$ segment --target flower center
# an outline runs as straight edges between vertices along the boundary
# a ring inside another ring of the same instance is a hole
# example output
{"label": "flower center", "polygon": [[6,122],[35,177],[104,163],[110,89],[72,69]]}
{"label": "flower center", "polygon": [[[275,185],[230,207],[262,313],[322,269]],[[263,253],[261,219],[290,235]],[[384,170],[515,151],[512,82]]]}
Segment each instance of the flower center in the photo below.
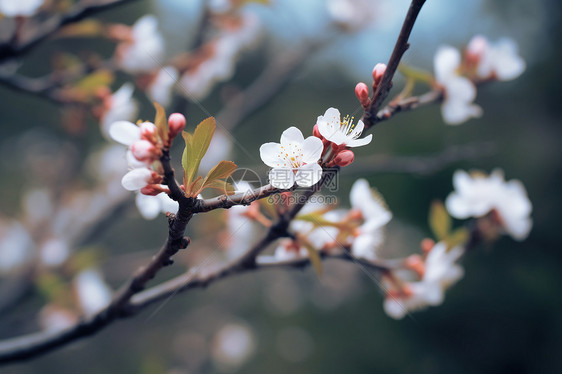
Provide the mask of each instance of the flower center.
{"label": "flower center", "polygon": [[303,164],[301,160],[303,156],[302,150],[299,145],[294,144],[290,144],[286,146],[281,146],[281,152],[279,153],[279,157],[285,159],[289,163],[292,168],[297,169]]}
{"label": "flower center", "polygon": [[351,133],[355,128],[357,124],[353,123],[354,117],[351,117],[348,115],[344,117],[344,118],[341,122],[341,126],[340,128],[345,135],[349,136]]}

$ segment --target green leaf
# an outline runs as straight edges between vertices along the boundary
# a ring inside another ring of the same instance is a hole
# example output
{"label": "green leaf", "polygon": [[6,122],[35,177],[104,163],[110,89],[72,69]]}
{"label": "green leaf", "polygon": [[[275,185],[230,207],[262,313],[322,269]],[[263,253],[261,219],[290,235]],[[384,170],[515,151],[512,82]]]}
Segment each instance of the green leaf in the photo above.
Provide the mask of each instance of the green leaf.
{"label": "green leaf", "polygon": [[55,36],[61,38],[84,37],[96,37],[104,35],[105,28],[103,24],[98,21],[89,19],[78,23],[68,25],[61,29]]}
{"label": "green leaf", "polygon": [[206,181],[213,181],[219,179],[223,179],[227,178],[237,169],[237,165],[231,161],[225,161],[221,161],[214,167],[210,170],[205,178]]}
{"label": "green leaf", "polygon": [[154,123],[156,125],[160,139],[166,144],[168,140],[168,124],[165,110],[158,102],[153,102],[156,112]]}
{"label": "green leaf", "polygon": [[322,265],[322,261],[319,253],[311,244],[307,243],[303,243],[304,248],[307,250],[309,258],[310,261],[312,266],[318,277],[321,277],[323,268]]}
{"label": "green leaf", "polygon": [[299,215],[294,219],[312,223],[316,226],[328,226],[340,228],[342,227],[342,222],[334,222],[326,220],[323,216],[324,211],[319,211],[317,212],[312,212],[307,214]]}
{"label": "green leaf", "polygon": [[98,70],[83,78],[75,84],[75,88],[82,92],[81,93],[86,95],[93,94],[100,88],[109,86],[114,80],[114,75],[111,71],[107,70]]}
{"label": "green leaf", "polygon": [[434,201],[431,206],[429,216],[429,225],[435,236],[437,240],[443,240],[447,238],[451,229],[452,221],[451,223],[451,218],[447,212],[442,202],[438,201]]}
{"label": "green leaf", "polygon": [[447,251],[448,251],[455,247],[459,245],[465,244],[469,239],[469,232],[466,228],[462,227],[457,229],[446,238],[445,241],[447,245]]}
{"label": "green leaf", "polygon": [[191,190],[188,190],[188,185],[191,184],[198,172],[199,166],[201,161],[208,149],[216,127],[215,120],[213,117],[209,117],[201,122],[196,128],[193,134],[189,136],[184,135],[184,140],[186,140],[186,146],[182,160],[182,164],[184,168],[185,176],[186,195],[191,196]]}
{"label": "green leaf", "polygon": [[211,182],[206,182],[204,183],[204,187],[202,187],[202,191],[204,189],[210,188],[218,190],[222,193],[228,195],[232,195],[235,191],[233,186],[229,183],[224,180],[220,179],[219,180],[215,180]]}
{"label": "green leaf", "polygon": [[213,188],[221,190],[225,193],[229,192],[227,185],[231,187],[230,191],[231,193],[235,190],[232,186],[222,179],[228,178],[236,169],[237,165],[230,161],[221,161],[214,167],[209,171],[207,175],[204,179],[199,191],[193,191],[194,195],[196,193],[198,194],[202,191],[207,188]]}

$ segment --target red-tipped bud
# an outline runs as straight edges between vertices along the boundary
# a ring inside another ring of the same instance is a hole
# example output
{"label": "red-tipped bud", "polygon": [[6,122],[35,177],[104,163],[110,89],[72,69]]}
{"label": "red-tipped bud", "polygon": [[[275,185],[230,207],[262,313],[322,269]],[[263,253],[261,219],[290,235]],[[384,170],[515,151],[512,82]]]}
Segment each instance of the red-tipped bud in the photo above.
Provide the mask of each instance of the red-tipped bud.
{"label": "red-tipped bud", "polygon": [[156,126],[153,123],[149,122],[144,122],[139,125],[141,132],[141,139],[147,140],[148,141],[155,145],[158,143],[158,139],[157,130]]}
{"label": "red-tipped bud", "polygon": [[435,241],[429,238],[424,238],[426,239],[423,239],[420,245],[421,247],[421,249],[424,254],[428,254],[434,246],[435,245]]}
{"label": "red-tipped bud", "polygon": [[485,37],[480,35],[475,35],[471,40],[467,46],[465,55],[466,61],[469,65],[477,65],[488,47],[488,42]]}
{"label": "red-tipped bud", "polygon": [[315,124],[313,128],[313,134],[314,136],[323,140],[324,139],[319,130],[318,124]]}
{"label": "red-tipped bud", "polygon": [[425,264],[421,256],[415,254],[406,258],[405,262],[405,266],[410,269],[417,273],[420,278],[423,278],[423,276],[425,272]]}
{"label": "red-tipped bud", "polygon": [[354,158],[354,153],[350,150],[343,150],[338,153],[334,159],[334,164],[339,166],[342,167],[350,165],[353,162]]}
{"label": "red-tipped bud", "polygon": [[130,148],[133,155],[138,161],[145,162],[151,162],[155,160],[160,156],[160,152],[159,148],[154,145],[154,144],[147,140],[142,139],[132,144]]}
{"label": "red-tipped bud", "polygon": [[370,102],[369,94],[369,90],[368,86],[364,83],[360,82],[356,85],[355,90],[355,94],[357,98],[362,106],[364,108],[369,107],[368,106]]}
{"label": "red-tipped bud", "polygon": [[155,196],[161,193],[162,191],[160,190],[162,189],[155,187],[159,185],[148,185],[140,189],[140,193],[150,196]]}
{"label": "red-tipped bud", "polygon": [[385,73],[387,67],[386,64],[380,63],[379,63],[375,65],[375,66],[372,73],[373,77],[374,87],[378,86],[381,81],[383,76]]}
{"label": "red-tipped bud", "polygon": [[169,117],[168,119],[169,135],[170,138],[173,138],[183,131],[186,125],[186,119],[184,115],[180,113],[172,113]]}

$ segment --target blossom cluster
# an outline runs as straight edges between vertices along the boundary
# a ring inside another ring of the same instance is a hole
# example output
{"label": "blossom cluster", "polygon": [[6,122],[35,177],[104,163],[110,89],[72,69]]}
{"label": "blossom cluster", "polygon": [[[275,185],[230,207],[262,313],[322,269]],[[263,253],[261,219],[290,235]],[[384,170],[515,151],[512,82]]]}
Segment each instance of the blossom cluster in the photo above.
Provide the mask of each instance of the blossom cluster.
{"label": "blossom cluster", "polygon": [[[138,125],[127,121],[118,121],[113,123],[109,129],[109,134],[112,139],[128,147],[126,154],[129,166],[131,170],[124,175],[121,181],[123,187],[130,191],[137,191],[136,204],[145,219],[154,219],[159,213],[176,212],[179,204],[168,196],[170,192],[169,188],[162,184],[163,178],[159,159],[162,153],[163,144],[155,124],[151,122],[143,122]],[[169,138],[174,138],[182,131],[186,123],[185,116],[175,113],[168,118]]]}
{"label": "blossom cluster", "polygon": [[504,38],[495,43],[489,42],[484,36],[476,35],[469,43],[464,53],[464,59],[458,50],[450,46],[443,46],[439,48],[434,58],[435,82],[444,90],[444,99],[441,109],[443,118],[446,123],[453,125],[458,125],[472,118],[482,116],[482,110],[479,106],[473,103],[476,97],[476,88],[475,83],[491,80],[507,81],[517,78],[525,70],[525,63],[519,55],[516,43],[510,39]]}
{"label": "blossom cluster", "polygon": [[295,127],[291,127],[282,133],[280,143],[269,142],[260,146],[260,157],[264,163],[272,168],[269,174],[269,179],[272,186],[281,189],[290,189],[296,184],[302,187],[311,187],[320,181],[323,171],[322,167],[346,166],[352,163],[354,159],[354,154],[349,148],[367,145],[373,140],[371,134],[364,138],[359,139],[364,129],[364,123],[360,120],[356,123],[348,116],[342,120],[339,110],[329,107],[323,115],[319,116],[313,130],[313,135],[305,139],[301,131]]}

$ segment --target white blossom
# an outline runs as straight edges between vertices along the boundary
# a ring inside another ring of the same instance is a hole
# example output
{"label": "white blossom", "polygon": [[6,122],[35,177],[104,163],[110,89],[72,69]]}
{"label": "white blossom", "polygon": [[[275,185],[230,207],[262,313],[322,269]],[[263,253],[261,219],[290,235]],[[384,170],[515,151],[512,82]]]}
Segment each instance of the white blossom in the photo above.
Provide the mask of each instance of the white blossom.
{"label": "white blossom", "polygon": [[476,97],[476,88],[472,82],[467,78],[459,75],[458,71],[461,61],[461,56],[459,51],[452,47],[448,46],[442,46],[438,50],[434,58],[434,67],[436,80],[444,89],[444,100],[441,109],[443,118],[446,123],[453,125],[460,124],[472,118],[481,116],[482,112],[481,107],[472,103]]}
{"label": "white blossom", "polygon": [[139,190],[148,185],[152,177],[152,173],[154,172],[147,168],[138,168],[130,170],[127,174],[125,174],[121,181],[122,186],[127,190],[131,191],[135,191]]}
{"label": "white blossom", "polygon": [[308,258],[308,252],[305,247],[300,246],[296,247],[294,241],[290,239],[282,239],[279,243],[275,250],[274,254],[274,258],[278,261],[288,261],[297,259]]}
{"label": "white blossom", "polygon": [[464,274],[464,269],[455,262],[464,254],[464,248],[458,246],[447,250],[447,244],[443,242],[439,242],[430,250],[425,261],[425,272],[423,278],[424,282],[433,282],[438,284],[445,290],[462,278]]}
{"label": "white blossom", "polygon": [[318,130],[322,136],[331,142],[337,145],[341,145],[343,144],[349,147],[355,147],[367,145],[371,142],[372,138],[372,134],[371,134],[364,138],[358,139],[364,128],[364,124],[360,119],[355,125],[353,122],[353,118],[346,117],[342,122],[339,110],[332,108],[328,108],[323,116],[319,116],[317,120]]}
{"label": "white blossom", "polygon": [[424,309],[429,306],[435,306],[440,305],[443,301],[443,292],[441,288],[437,283],[431,282],[414,282],[406,284],[408,294],[395,295],[387,296],[384,301],[383,308],[387,315],[395,319],[403,319],[409,312]]}
{"label": "white blossom", "polygon": [[315,184],[320,180],[322,173],[322,169],[318,162],[320,160],[323,150],[323,142],[318,138],[311,136],[305,139],[301,131],[295,127],[291,127],[282,133],[281,142],[276,144],[272,142],[264,144],[260,147],[260,157],[265,164],[273,168],[269,174],[270,183],[276,188],[285,189],[290,189],[296,182],[298,186],[309,187]]}
{"label": "white blossom", "polygon": [[364,179],[359,179],[353,185],[350,192],[350,199],[352,208],[360,212],[364,222],[357,230],[358,234],[353,241],[352,248],[352,253],[354,256],[368,259],[375,259],[377,256],[377,252],[384,240],[384,234],[383,227],[391,220],[392,216],[380,194],[370,188],[368,182]]}
{"label": "white blossom", "polygon": [[67,242],[61,239],[57,238],[50,238],[43,243],[40,248],[40,254],[41,262],[45,265],[49,267],[54,267],[62,265],[68,258],[70,254],[70,250],[69,246]]}
{"label": "white blossom", "polygon": [[501,81],[506,81],[514,79],[521,75],[524,71],[526,67],[525,61],[518,55],[518,46],[514,40],[507,38],[503,38],[494,43],[490,43],[485,37],[478,35],[472,39],[467,48],[468,51],[475,50],[475,55],[479,58],[477,68],[477,74],[481,79],[495,78]]}
{"label": "white blossom", "polygon": [[[404,282],[404,288],[399,292],[388,292],[384,302],[384,310],[391,317],[397,319],[403,318],[408,312],[424,309],[429,306],[436,306],[442,304],[444,300],[445,291],[464,276],[464,269],[455,262],[464,254],[464,248],[458,246],[447,250],[447,244],[443,242],[438,242],[430,251],[425,260],[425,270],[422,279],[417,282]],[[400,278],[395,271],[394,276]]]}
{"label": "white blossom", "polygon": [[32,240],[29,234],[21,224],[17,222],[12,222],[1,226],[0,229],[0,275],[3,274],[8,273],[25,265],[32,258],[34,245]]}
{"label": "white blossom", "polygon": [[180,79],[181,93],[190,99],[201,100],[207,96],[216,83],[227,80],[233,75],[236,60],[240,52],[252,46],[257,40],[260,34],[259,30],[260,26],[258,18],[253,14],[246,12],[241,12],[241,25],[236,29],[226,31],[215,40],[212,45],[212,52],[211,56],[193,68],[185,72]]}
{"label": "white blossom", "polygon": [[175,84],[178,80],[179,74],[175,68],[171,66],[166,66],[158,71],[155,77],[148,87],[147,90],[147,94],[152,100],[157,102],[163,106],[166,107],[170,105],[172,98],[172,90]]}
{"label": "white blossom", "polygon": [[110,303],[112,294],[111,290],[104,281],[102,275],[97,269],[91,268],[79,272],[74,281],[77,298],[80,306],[85,315],[90,316],[100,311]]}
{"label": "white blossom", "polygon": [[327,3],[327,9],[334,22],[352,31],[355,31],[367,26],[375,19],[375,12],[377,8],[372,0],[329,0]]}
{"label": "white blossom", "polygon": [[179,206],[178,202],[177,202],[172,199],[165,193],[161,193],[155,196],[145,195],[139,192],[136,196],[135,201],[137,207],[142,217],[148,220],[154,219],[161,213],[165,214],[168,213],[177,213]]}
{"label": "white blossom", "polygon": [[153,15],[146,15],[138,20],[132,27],[132,42],[125,42],[119,46],[118,53],[118,62],[120,67],[125,71],[133,74],[138,73],[149,72],[158,68],[164,57],[164,40],[158,29],[158,19]]}
{"label": "white blossom", "polygon": [[445,203],[448,211],[454,218],[465,219],[471,217],[481,217],[494,210],[499,214],[503,226],[507,233],[517,240],[522,240],[526,238],[531,230],[532,222],[530,216],[532,205],[522,184],[519,180],[505,181],[502,170],[496,169],[488,176],[478,173],[469,174],[461,170],[456,171],[453,177],[453,183],[455,190],[447,198]]}
{"label": "white blossom", "polygon": [[[253,243],[255,232],[255,226],[253,220],[249,217],[248,212],[256,206],[254,205],[245,206],[241,205],[236,205],[227,210],[227,226],[228,230],[227,251],[227,257],[231,259],[237,258],[248,250]],[[251,184],[245,181],[239,181],[234,183],[235,193],[247,193],[253,190]],[[251,204],[258,204],[256,201]]]}
{"label": "white blossom", "polygon": [[114,122],[121,121],[131,121],[136,117],[138,110],[137,102],[133,98],[134,87],[131,83],[126,83],[109,98],[107,107],[100,121],[102,133],[106,136],[109,136],[109,131],[110,127]]}
{"label": "white blossom", "polygon": [[44,4],[44,0],[0,0],[0,13],[7,17],[14,17],[18,16],[29,17],[36,13],[39,8]]}

